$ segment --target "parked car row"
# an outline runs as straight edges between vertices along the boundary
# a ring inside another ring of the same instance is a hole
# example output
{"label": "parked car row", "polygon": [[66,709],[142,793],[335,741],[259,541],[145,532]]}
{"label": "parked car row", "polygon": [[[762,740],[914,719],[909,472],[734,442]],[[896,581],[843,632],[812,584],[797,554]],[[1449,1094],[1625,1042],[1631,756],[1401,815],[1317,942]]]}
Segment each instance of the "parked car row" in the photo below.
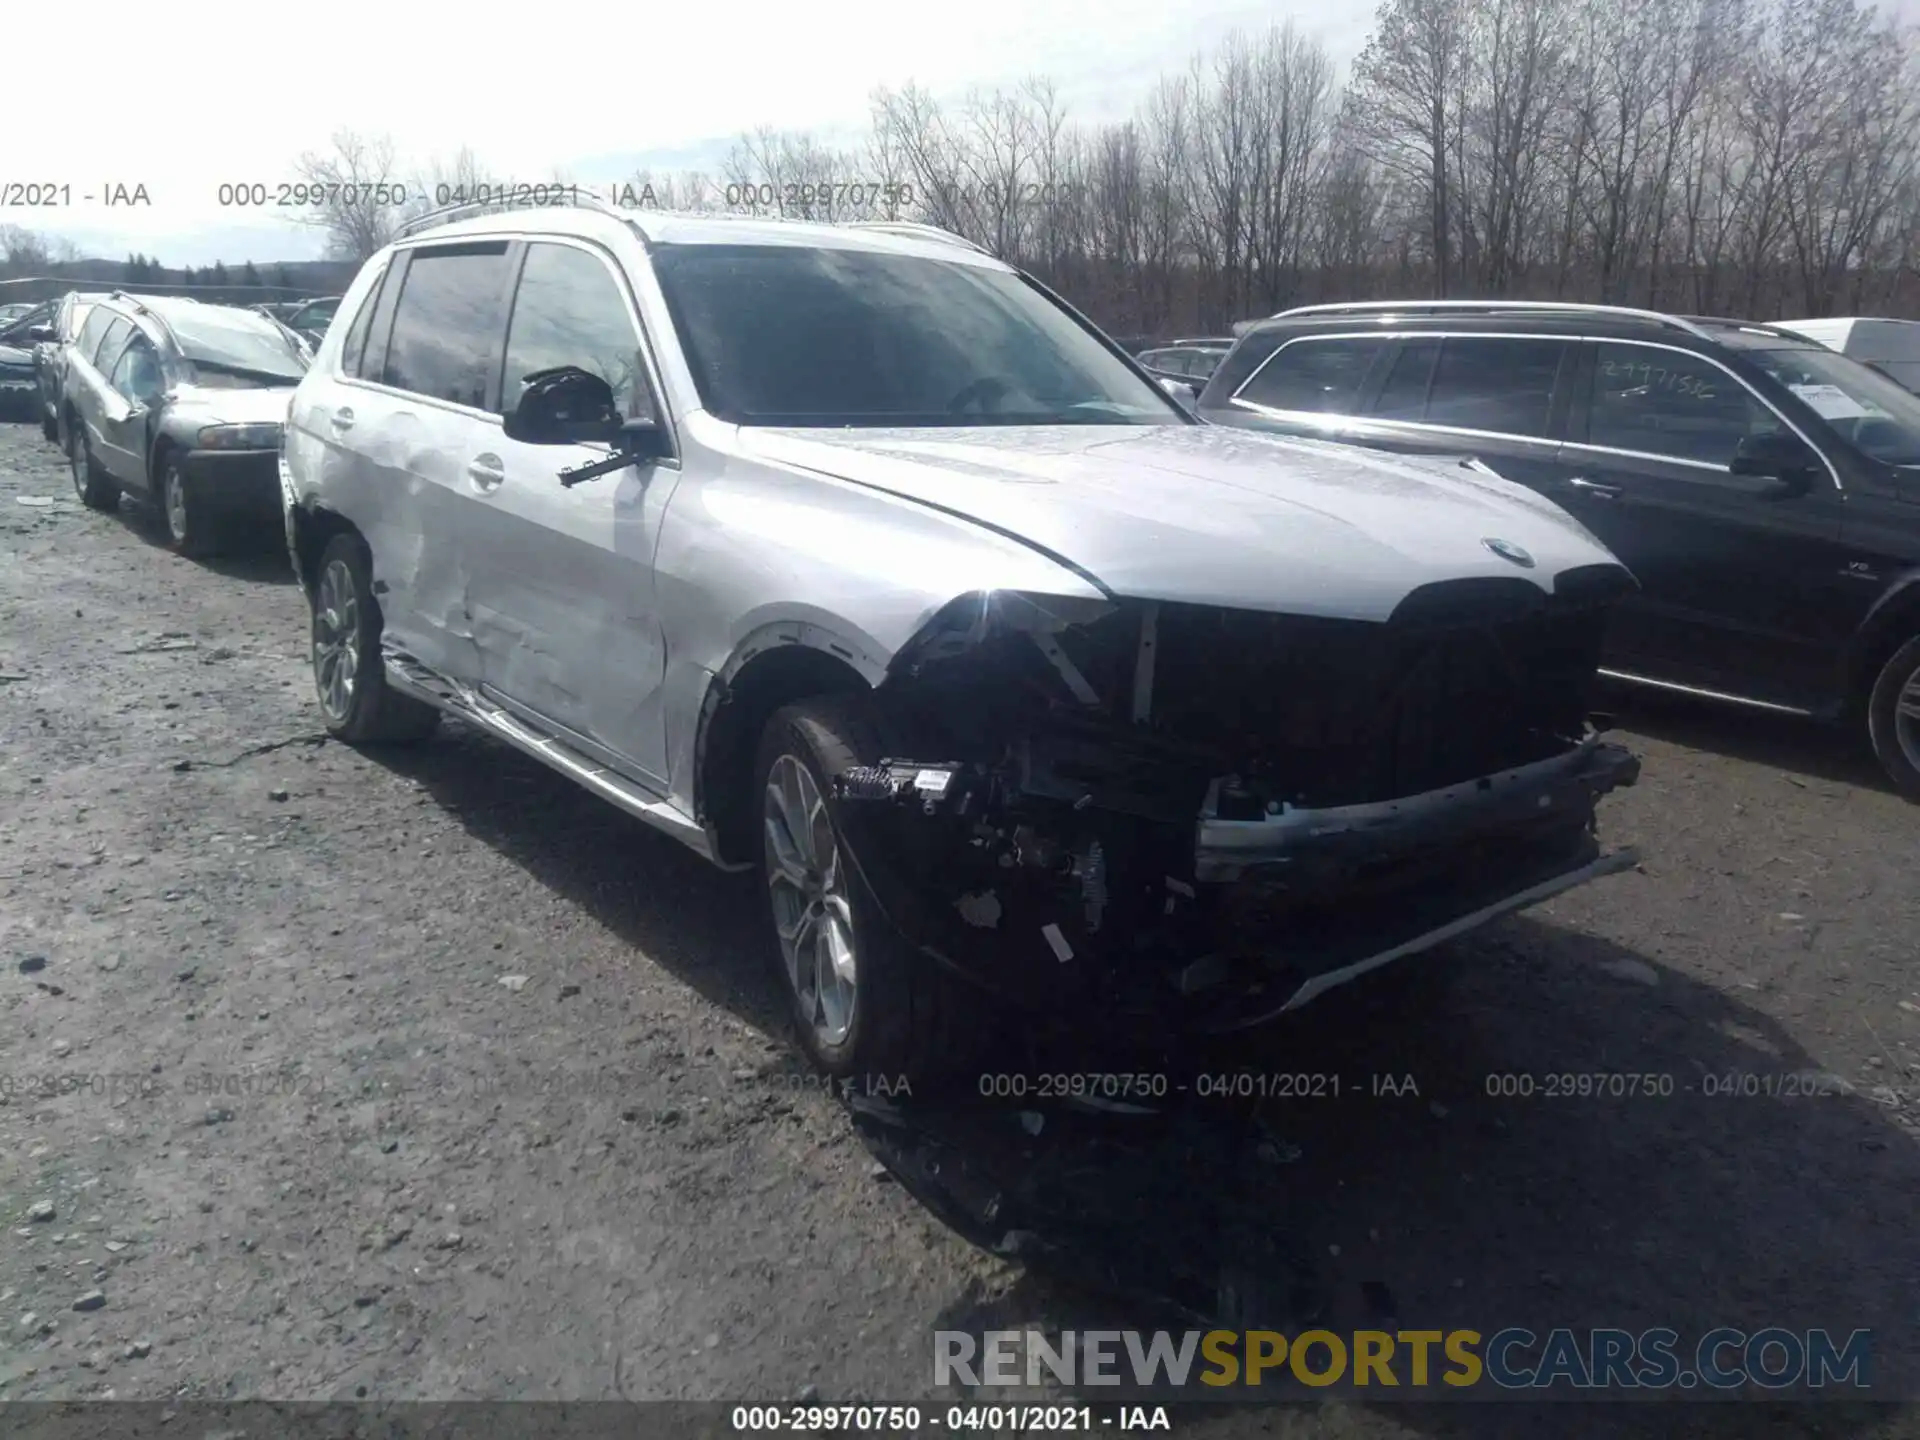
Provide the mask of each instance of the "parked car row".
{"label": "parked car row", "polygon": [[337,312],[341,297],[329,296],[300,301],[256,305],[255,310],[276,320],[303,337],[311,344],[317,346]]}
{"label": "parked car row", "polygon": [[141,296],[118,292],[73,292],[35,314],[34,406],[46,437],[66,452],[78,497],[92,509],[115,510],[122,494],[130,495],[158,518],[169,546],[183,555],[209,555],[248,529],[255,539],[277,533],[281,524],[277,463],[282,426],[294,387],[305,373],[312,354],[307,342],[278,321],[243,308],[178,297]]}
{"label": "parked car row", "polygon": [[1608,631],[1604,670],[1615,678],[1864,726],[1884,770],[1908,794],[1920,799],[1920,399],[1883,374],[1783,327],[1590,306],[1465,301],[1312,306],[1283,313],[1247,331],[1198,396],[1199,413],[1210,423],[1270,433],[1312,435],[1390,452],[1473,456],[1572,515],[1631,568],[1642,588],[1622,603]]}

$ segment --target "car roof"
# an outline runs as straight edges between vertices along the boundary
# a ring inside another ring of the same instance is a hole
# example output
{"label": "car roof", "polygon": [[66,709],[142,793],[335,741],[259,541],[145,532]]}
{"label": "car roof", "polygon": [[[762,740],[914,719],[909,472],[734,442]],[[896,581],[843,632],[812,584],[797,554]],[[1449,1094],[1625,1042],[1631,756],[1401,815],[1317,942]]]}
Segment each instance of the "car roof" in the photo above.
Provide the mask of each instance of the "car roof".
{"label": "car roof", "polygon": [[578,237],[608,243],[636,234],[649,246],[778,245],[909,255],[1006,271],[1013,269],[987,253],[929,227],[893,229],[749,215],[686,214],[666,211],[635,210],[618,213],[572,206],[537,206],[498,211],[417,230],[398,239],[395,246],[405,247],[506,234],[547,234]]}
{"label": "car roof", "polygon": [[1451,309],[1421,309],[1441,302],[1408,301],[1406,309],[1329,310],[1283,313],[1254,324],[1242,341],[1290,335],[1341,333],[1444,331],[1466,334],[1530,334],[1601,339],[1636,340],[1691,348],[1707,342],[1745,349],[1808,348],[1812,343],[1801,336],[1755,322],[1719,317],[1672,315],[1596,306],[1515,305],[1507,308],[1490,301],[1485,309],[1472,308],[1470,301]]}

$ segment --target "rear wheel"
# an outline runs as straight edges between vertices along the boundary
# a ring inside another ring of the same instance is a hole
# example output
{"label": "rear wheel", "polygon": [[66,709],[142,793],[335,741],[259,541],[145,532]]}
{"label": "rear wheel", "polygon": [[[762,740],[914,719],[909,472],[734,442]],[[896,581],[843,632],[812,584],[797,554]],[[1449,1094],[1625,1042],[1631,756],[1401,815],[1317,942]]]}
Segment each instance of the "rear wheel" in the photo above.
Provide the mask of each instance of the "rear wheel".
{"label": "rear wheel", "polygon": [[119,488],[93,458],[84,427],[71,423],[68,456],[75,491],[82,504],[95,510],[112,511],[118,507]]}
{"label": "rear wheel", "polygon": [[1870,694],[1867,710],[1869,736],[1879,763],[1904,795],[1920,802],[1920,635],[1904,643],[1885,663]]}
{"label": "rear wheel", "polygon": [[381,618],[372,590],[370,556],[358,535],[342,534],[330,541],[321,558],[312,597],[311,653],[316,692],[329,733],[355,744],[410,743],[424,739],[435,730],[441,714],[436,708],[394,691],[387,684],[380,650]]}
{"label": "rear wheel", "polygon": [[891,883],[869,855],[857,855],[831,787],[832,777],[853,766],[877,763],[882,751],[860,697],[831,696],[788,707],[772,717],[760,745],[756,770],[762,838],[762,880],[766,889],[772,946],[801,1046],[816,1067],[835,1078],[896,1086],[901,1078],[928,1087],[953,1078],[966,1059],[978,1053],[982,998],[918,950],[891,922],[873,887]]}
{"label": "rear wheel", "polygon": [[59,433],[56,421],[51,414],[46,413],[43,405],[42,410],[41,427],[44,438],[50,443],[58,445],[59,441]]}

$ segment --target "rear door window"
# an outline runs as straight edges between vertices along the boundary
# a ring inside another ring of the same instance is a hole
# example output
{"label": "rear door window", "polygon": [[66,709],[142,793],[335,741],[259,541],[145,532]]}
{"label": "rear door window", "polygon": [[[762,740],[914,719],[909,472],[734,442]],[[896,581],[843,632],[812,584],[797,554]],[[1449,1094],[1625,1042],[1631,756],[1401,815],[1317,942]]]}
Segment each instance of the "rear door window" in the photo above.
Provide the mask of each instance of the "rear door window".
{"label": "rear door window", "polygon": [[1566,341],[1475,336],[1444,339],[1436,363],[1423,420],[1430,424],[1495,434],[1542,438],[1549,436],[1551,410],[1556,378],[1568,346]]}
{"label": "rear door window", "polygon": [[1264,407],[1292,412],[1353,414],[1368,372],[1387,344],[1384,339],[1369,337],[1305,338],[1292,341],[1280,348],[1238,391],[1234,398]]}

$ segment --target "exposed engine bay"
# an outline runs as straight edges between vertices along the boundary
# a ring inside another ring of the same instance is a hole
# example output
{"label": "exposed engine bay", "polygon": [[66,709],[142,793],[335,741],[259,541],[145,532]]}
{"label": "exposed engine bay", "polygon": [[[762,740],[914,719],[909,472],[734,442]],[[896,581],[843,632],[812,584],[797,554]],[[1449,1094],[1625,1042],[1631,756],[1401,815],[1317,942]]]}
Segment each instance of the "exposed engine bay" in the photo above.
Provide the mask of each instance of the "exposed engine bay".
{"label": "exposed engine bay", "polygon": [[1631,853],[1602,856],[1593,819],[1598,796],[1637,779],[1638,760],[1590,732],[1586,710],[1617,568],[1570,572],[1554,597],[1534,587],[1455,581],[1413,592],[1388,624],[1160,603],[1061,600],[1002,592],[962,597],[900,655],[879,691],[890,759],[836,776],[841,815],[892,919],[931,956],[1027,1008],[1093,1007],[1150,1029],[1232,1029],[1297,1005],[1334,983],[1635,861]]}

